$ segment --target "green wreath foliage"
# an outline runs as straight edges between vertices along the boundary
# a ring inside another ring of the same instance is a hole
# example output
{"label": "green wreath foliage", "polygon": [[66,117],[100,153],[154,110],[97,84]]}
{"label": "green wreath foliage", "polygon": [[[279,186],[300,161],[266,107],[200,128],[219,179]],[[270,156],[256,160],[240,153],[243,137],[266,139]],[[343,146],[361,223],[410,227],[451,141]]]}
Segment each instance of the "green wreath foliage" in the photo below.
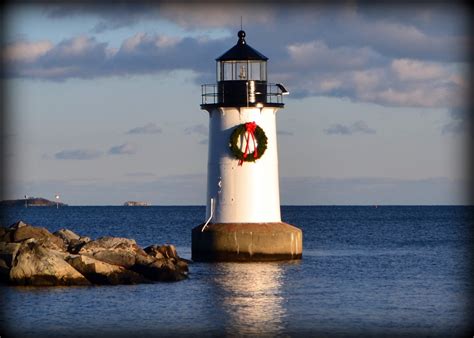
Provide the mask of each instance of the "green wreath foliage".
{"label": "green wreath foliage", "polygon": [[[230,137],[229,147],[231,152],[235,158],[241,161],[250,162],[254,162],[262,156],[267,148],[267,144],[268,140],[266,135],[263,129],[257,125],[254,134],[257,144],[257,155],[255,158],[254,155],[255,151],[248,154],[247,157],[244,157],[244,153],[238,146],[238,141],[241,136],[245,138],[246,128],[245,123],[241,124],[235,128]],[[250,137],[248,142],[251,142]]]}

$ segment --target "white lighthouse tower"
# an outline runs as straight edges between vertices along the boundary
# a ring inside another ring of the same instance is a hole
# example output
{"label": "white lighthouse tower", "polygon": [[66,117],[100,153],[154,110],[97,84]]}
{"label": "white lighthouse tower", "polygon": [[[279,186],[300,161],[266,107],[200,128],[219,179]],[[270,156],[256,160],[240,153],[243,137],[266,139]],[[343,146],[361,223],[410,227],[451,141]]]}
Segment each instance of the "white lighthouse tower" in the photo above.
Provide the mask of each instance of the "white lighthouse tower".
{"label": "white lighthouse tower", "polygon": [[267,58],[246,43],[245,32],[240,30],[237,44],[217,59],[217,84],[202,85],[202,101],[201,108],[209,112],[209,138],[206,219],[204,223],[193,229],[192,248],[192,259],[199,261],[244,261],[300,259],[302,255],[302,233],[300,229],[282,222],[280,211],[276,116],[276,112],[285,106],[281,97],[289,92],[280,84],[267,84]]}

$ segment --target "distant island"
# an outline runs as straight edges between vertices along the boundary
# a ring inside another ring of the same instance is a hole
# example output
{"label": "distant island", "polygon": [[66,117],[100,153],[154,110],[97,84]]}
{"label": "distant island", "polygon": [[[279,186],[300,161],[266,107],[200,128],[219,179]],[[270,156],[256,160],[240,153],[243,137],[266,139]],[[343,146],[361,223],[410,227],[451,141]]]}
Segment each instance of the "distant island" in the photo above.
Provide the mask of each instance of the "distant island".
{"label": "distant island", "polygon": [[124,203],[124,206],[148,206],[148,203],[146,202],[130,201],[128,201]]}
{"label": "distant island", "polygon": [[47,206],[45,207],[57,206],[57,205],[62,207],[67,206],[67,204],[59,202],[47,200],[48,199],[42,198],[31,197],[27,199],[3,200],[0,201],[0,207],[5,207],[3,206],[12,207],[23,207],[28,206],[26,207]]}

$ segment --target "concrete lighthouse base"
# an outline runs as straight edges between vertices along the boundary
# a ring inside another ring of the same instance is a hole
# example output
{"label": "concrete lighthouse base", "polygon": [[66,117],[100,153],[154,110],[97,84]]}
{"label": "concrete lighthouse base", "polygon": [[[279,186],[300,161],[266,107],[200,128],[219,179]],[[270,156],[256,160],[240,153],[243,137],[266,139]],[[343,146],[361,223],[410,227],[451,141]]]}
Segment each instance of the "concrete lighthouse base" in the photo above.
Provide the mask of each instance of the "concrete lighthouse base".
{"label": "concrete lighthouse base", "polygon": [[195,261],[233,261],[235,262],[293,260],[302,258],[302,231],[294,226],[281,222],[276,223],[222,223],[208,224],[203,231],[204,224],[199,225],[192,230],[192,259]]}

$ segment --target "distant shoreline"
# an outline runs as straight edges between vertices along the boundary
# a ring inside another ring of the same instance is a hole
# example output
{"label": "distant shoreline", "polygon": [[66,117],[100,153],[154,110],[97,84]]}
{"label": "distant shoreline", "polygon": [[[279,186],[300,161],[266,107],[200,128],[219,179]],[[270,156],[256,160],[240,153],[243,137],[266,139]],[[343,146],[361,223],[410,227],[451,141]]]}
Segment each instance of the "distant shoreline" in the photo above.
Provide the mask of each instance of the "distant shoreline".
{"label": "distant shoreline", "polygon": [[44,198],[36,198],[32,197],[32,198],[25,199],[5,200],[0,201],[0,207],[5,207],[3,206],[12,207],[48,207],[59,206],[63,207],[68,206],[67,204],[59,202],[51,201]]}

